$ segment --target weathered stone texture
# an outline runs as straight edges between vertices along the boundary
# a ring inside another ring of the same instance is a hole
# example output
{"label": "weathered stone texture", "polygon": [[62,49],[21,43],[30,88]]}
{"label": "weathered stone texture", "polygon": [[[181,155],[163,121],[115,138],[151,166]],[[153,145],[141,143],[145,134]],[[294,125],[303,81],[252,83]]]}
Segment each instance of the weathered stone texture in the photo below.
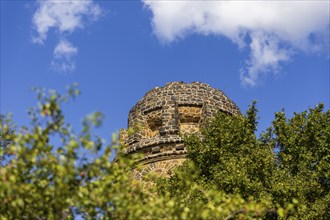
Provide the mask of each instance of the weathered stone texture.
{"label": "weathered stone texture", "polygon": [[133,178],[137,179],[141,179],[143,180],[148,174],[151,175],[155,174],[159,176],[166,177],[168,176],[168,171],[181,164],[182,164],[185,159],[183,158],[178,159],[164,160],[146,164],[144,165],[140,168],[133,170],[132,174]]}
{"label": "weathered stone texture", "polygon": [[140,163],[144,164],[142,169],[136,170],[133,173],[134,177],[138,179],[150,172],[155,172],[164,175],[175,166],[182,163],[187,152],[183,144],[182,136],[187,134],[198,133],[203,123],[209,118],[215,115],[219,110],[231,114],[239,114],[240,112],[238,108],[221,90],[215,89],[204,83],[194,82],[189,84],[181,82],[171,82],[162,87],[157,87],[151,90],[129,111],[128,128],[135,130],[130,135],[125,128],[120,130],[120,139],[126,146],[126,154],[131,154],[139,152],[144,153]]}

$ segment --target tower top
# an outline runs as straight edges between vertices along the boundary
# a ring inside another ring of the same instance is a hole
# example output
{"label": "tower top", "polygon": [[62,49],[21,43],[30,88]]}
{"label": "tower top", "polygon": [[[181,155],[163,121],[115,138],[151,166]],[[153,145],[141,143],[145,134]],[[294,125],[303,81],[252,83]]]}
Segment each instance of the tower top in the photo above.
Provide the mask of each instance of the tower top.
{"label": "tower top", "polygon": [[124,129],[120,131],[121,140],[126,144],[126,154],[132,154],[138,152],[144,153],[141,162],[155,168],[160,164],[164,171],[155,171],[163,173],[170,168],[166,164],[175,164],[175,160],[184,158],[187,152],[183,144],[183,136],[187,134],[199,133],[201,127],[204,122],[211,117],[215,116],[218,111],[222,111],[232,115],[241,113],[238,108],[222,91],[211,87],[207,84],[198,82],[187,83],[181,82],[171,82],[162,87],[156,87],[147,92],[145,96],[130,110],[128,120],[128,129],[134,130],[131,133]]}

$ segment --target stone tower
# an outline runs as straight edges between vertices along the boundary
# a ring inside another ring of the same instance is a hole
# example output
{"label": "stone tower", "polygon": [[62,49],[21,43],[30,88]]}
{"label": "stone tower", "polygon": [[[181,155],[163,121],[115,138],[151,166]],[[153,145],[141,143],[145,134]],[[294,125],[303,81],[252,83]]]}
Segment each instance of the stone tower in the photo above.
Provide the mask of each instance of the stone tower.
{"label": "stone tower", "polygon": [[[126,154],[133,154],[139,152],[143,154],[143,158],[138,162],[142,164],[142,169],[133,171],[134,178],[140,179],[145,175],[151,172],[161,175],[166,176],[173,167],[183,162],[187,152],[183,144],[183,136],[187,134],[199,133],[201,126],[205,120],[215,115],[219,110],[231,114],[239,114],[239,109],[222,91],[215,89],[204,83],[194,82],[189,84],[181,82],[171,82],[162,87],[156,87],[148,92],[129,112],[128,123],[128,129],[121,129],[120,134],[120,138],[126,146],[125,150]],[[130,133],[126,130],[133,128],[134,132]]]}

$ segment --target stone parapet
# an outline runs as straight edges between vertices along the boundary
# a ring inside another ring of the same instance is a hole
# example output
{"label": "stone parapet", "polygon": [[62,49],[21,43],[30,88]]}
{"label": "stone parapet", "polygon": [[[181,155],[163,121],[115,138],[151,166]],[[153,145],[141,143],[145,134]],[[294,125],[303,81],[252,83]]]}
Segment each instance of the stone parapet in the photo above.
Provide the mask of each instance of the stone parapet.
{"label": "stone parapet", "polygon": [[[129,112],[128,125],[128,130],[124,129],[120,130],[120,136],[121,140],[126,146],[126,154],[131,154],[139,152],[144,155],[140,162],[144,164],[148,164],[148,170],[154,167],[151,163],[164,164],[170,164],[171,160],[179,161],[183,161],[187,152],[183,144],[183,136],[189,134],[198,134],[204,122],[211,117],[215,116],[218,111],[222,111],[232,115],[240,113],[239,109],[222,91],[215,89],[204,83],[196,82],[191,83],[175,82],[171,82],[162,87],[156,87],[148,92]],[[160,163],[160,161],[169,161],[165,163]]]}

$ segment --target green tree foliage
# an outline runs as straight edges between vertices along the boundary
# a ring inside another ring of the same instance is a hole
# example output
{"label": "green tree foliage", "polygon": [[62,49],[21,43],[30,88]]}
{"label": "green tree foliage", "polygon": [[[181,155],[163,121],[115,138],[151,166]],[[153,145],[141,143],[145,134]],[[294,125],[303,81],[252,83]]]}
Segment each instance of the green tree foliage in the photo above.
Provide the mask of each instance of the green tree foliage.
{"label": "green tree foliage", "polygon": [[278,151],[277,157],[278,171],[273,177],[277,180],[277,184],[274,184],[273,189],[274,200],[283,203],[291,198],[295,198],[301,203],[305,205],[305,210],[299,210],[297,213],[298,218],[315,219],[330,219],[330,121],[330,111],[323,112],[324,106],[325,105],[321,104],[299,114],[296,113],[291,119],[287,119],[284,112],[276,113],[273,126],[265,136],[268,143],[272,144]]}
{"label": "green tree foliage", "polygon": [[[10,118],[1,117],[1,141],[5,144],[2,151],[2,164],[0,168],[0,219],[74,219],[77,215],[87,219],[266,219],[277,217],[303,219],[327,219],[329,214],[329,111],[324,113],[322,105],[303,113],[295,115],[292,119],[288,120],[283,113],[277,113],[272,127],[258,139],[254,134],[257,126],[255,102],[253,103],[245,116],[240,115],[232,116],[222,113],[208,123],[201,136],[191,136],[186,139],[186,145],[189,149],[188,161],[178,168],[169,179],[160,179],[157,185],[143,190],[143,183],[132,180],[130,174],[139,155],[134,158],[128,158],[121,154],[122,149],[115,136],[109,144],[94,134],[94,128],[101,125],[104,114],[97,112],[89,115],[83,120],[80,132],[75,132],[66,120],[62,108],[63,103],[77,96],[80,91],[73,85],[64,96],[53,91],[48,92],[37,88],[38,106],[29,110],[31,125],[26,127],[18,128],[12,124]],[[112,153],[116,153],[116,161],[111,163],[110,158]]]}
{"label": "green tree foliage", "polygon": [[[257,125],[256,117],[257,113],[254,101],[245,115],[232,116],[222,112],[209,122],[202,133],[202,138],[193,135],[186,138],[185,143],[188,148],[188,161],[174,173],[170,179],[163,179],[158,187],[160,193],[170,192],[171,198],[186,199],[186,203],[202,200],[210,204],[210,198],[205,195],[204,190],[212,190],[216,192],[222,192],[226,195],[235,195],[246,201],[253,201],[259,205],[257,209],[253,209],[254,213],[253,218],[262,217],[267,219],[283,217],[294,219],[330,219],[329,181],[330,167],[330,111],[323,112],[323,103],[300,114],[296,113],[291,119],[287,119],[284,112],[276,113],[273,125],[257,139],[255,133]],[[245,205],[243,209],[235,210],[237,214],[251,211]],[[186,184],[187,180],[199,186],[199,190]]]}
{"label": "green tree foliage", "polygon": [[4,115],[0,115],[0,131],[1,129],[0,136],[0,165],[5,161],[5,157],[7,154],[5,153],[13,139],[14,139],[14,126],[11,121],[11,114],[7,114],[6,116]]}
{"label": "green tree foliage", "polygon": [[[38,101],[37,107],[28,110],[32,125],[20,128],[15,128],[9,118],[2,117],[1,130],[1,140],[7,141],[2,154],[4,160],[0,169],[0,219],[74,219],[77,215],[87,219],[194,219],[224,218],[249,205],[251,210],[258,205],[253,202],[246,202],[238,196],[229,196],[221,192],[206,190],[204,196],[211,198],[209,202],[195,200],[194,204],[186,204],[187,199],[179,200],[170,197],[169,193],[157,194],[153,188],[142,190],[142,184],[131,179],[130,174],[137,158],[128,158],[120,154],[120,147],[115,136],[110,144],[105,144],[104,140],[92,134],[93,128],[101,125],[103,115],[98,112],[88,115],[83,121],[81,131],[75,132],[65,120],[65,116],[62,110],[62,104],[79,95],[79,91],[75,86],[68,88],[67,94],[61,95],[54,91],[47,92],[42,89],[36,89]],[[110,155],[117,150],[116,162],[110,162]],[[199,190],[199,186],[187,180],[188,185]],[[243,213],[244,216],[251,216],[251,213]]]}

